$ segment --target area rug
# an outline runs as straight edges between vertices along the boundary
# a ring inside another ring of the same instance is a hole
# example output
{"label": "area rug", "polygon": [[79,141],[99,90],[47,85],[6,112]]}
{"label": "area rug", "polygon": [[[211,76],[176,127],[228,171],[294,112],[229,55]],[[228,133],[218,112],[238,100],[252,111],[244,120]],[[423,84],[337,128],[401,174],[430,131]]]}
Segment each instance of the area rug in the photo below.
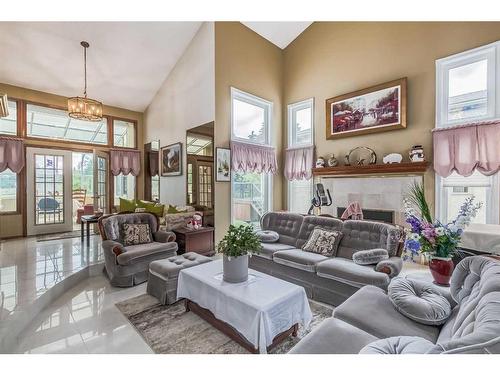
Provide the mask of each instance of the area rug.
{"label": "area rug", "polygon": [[[36,241],[39,242],[49,241],[56,240],[71,238],[77,238],[81,237],[81,231],[79,230],[75,230],[73,231],[58,233],[43,235],[37,235],[36,237]],[[90,236],[98,235],[98,233],[92,233],[91,231]],[[86,233],[85,231],[85,235],[86,237]]]}
{"label": "area rug", "polygon": [[[159,304],[157,298],[145,294],[116,304],[119,309],[141,335],[154,352],[158,354],[250,354],[247,350],[192,312],[186,312],[184,302],[180,301],[172,305],[166,306]],[[306,335],[313,330],[324,320],[332,316],[333,308],[310,300],[310,305],[313,316],[311,324],[307,330],[300,326],[297,337],[289,337],[273,349],[270,354],[285,354]]]}

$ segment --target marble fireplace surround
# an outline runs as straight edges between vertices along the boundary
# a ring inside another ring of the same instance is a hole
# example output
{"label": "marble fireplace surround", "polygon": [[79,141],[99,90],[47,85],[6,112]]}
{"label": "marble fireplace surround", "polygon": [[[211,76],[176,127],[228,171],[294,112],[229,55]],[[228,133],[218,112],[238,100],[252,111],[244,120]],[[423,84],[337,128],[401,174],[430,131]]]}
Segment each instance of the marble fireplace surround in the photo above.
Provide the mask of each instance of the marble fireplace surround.
{"label": "marble fireplace surround", "polygon": [[406,175],[390,176],[379,175],[377,176],[348,176],[344,177],[336,176],[323,176],[315,178],[315,183],[323,183],[325,189],[329,189],[331,194],[333,203],[328,207],[322,207],[321,213],[337,216],[337,207],[347,207],[348,204],[354,201],[359,202],[362,209],[390,211],[394,211],[394,223],[400,225],[404,225],[403,199],[407,192],[412,182],[423,183],[423,175]]}

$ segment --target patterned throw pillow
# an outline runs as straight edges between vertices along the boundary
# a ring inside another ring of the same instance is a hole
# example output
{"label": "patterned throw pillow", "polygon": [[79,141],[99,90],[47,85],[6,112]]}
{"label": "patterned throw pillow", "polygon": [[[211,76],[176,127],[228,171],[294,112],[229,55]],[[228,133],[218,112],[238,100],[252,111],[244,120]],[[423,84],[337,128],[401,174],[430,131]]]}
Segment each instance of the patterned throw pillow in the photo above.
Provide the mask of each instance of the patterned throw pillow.
{"label": "patterned throw pillow", "polygon": [[302,250],[319,254],[323,255],[328,257],[335,256],[338,246],[343,234],[338,231],[331,231],[319,228],[315,228],[309,237],[308,241],[303,245]]}
{"label": "patterned throw pillow", "polygon": [[149,224],[123,224],[123,241],[125,246],[135,245],[148,243],[152,242],[150,228]]}

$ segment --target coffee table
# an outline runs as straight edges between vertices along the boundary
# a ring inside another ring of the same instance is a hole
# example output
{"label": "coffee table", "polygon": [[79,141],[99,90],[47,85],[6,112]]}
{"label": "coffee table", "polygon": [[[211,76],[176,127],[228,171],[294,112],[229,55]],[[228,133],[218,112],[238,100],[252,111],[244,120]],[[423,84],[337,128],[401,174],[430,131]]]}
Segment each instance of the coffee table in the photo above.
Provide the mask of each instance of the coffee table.
{"label": "coffee table", "polygon": [[222,260],[217,260],[179,271],[177,298],[186,298],[186,309],[195,313],[244,347],[252,353],[265,353],[291,335],[297,335],[298,324],[302,324],[307,327],[311,321],[312,315],[304,288],[263,273],[250,269],[249,278],[246,282],[234,284],[223,281],[222,274]]}

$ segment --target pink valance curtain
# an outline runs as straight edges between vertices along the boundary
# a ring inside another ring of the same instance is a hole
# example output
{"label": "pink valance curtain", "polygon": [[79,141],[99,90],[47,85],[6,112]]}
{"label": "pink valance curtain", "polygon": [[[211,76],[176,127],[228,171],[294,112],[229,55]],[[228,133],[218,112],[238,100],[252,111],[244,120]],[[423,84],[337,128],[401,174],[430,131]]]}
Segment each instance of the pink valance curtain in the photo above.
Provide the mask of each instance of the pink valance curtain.
{"label": "pink valance curtain", "polygon": [[116,176],[122,173],[125,175],[131,174],[134,176],[138,176],[140,172],[140,151],[136,150],[110,150],[110,168],[113,175]]}
{"label": "pink valance curtain", "polygon": [[269,146],[257,145],[233,141],[231,143],[231,167],[233,171],[251,172],[258,173],[269,173],[276,174],[277,170],[277,166],[276,153],[274,148]]}
{"label": "pink valance curtain", "polygon": [[286,150],[285,163],[285,169],[284,174],[286,179],[290,181],[295,180],[309,180],[312,176],[313,159],[314,149],[313,145],[308,147],[298,148],[291,148]]}
{"label": "pink valance curtain", "polygon": [[24,142],[20,139],[8,137],[0,137],[0,172],[5,171],[8,167],[13,173],[18,173],[24,168],[25,162]]}
{"label": "pink valance curtain", "polygon": [[492,121],[473,123],[451,128],[437,129],[433,130],[434,169],[437,174],[443,177],[448,177],[454,170],[460,175],[466,177],[472,175],[475,169],[487,176],[492,175],[500,170],[500,119]]}

